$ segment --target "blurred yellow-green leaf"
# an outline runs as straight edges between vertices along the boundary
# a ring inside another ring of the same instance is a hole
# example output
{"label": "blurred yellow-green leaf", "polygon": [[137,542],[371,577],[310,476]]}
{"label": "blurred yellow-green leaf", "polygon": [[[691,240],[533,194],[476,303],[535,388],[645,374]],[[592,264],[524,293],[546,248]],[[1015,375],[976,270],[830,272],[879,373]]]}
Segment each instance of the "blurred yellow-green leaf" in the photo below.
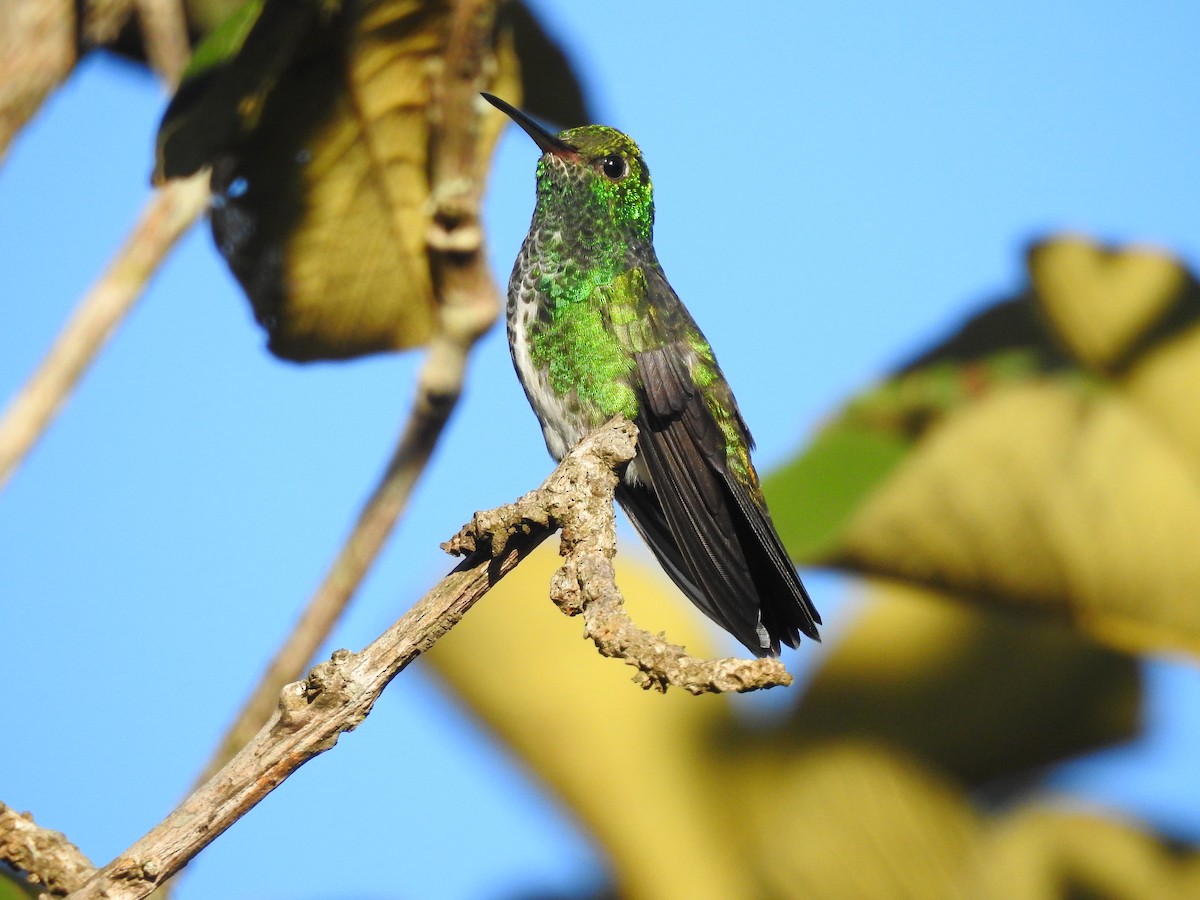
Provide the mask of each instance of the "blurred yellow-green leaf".
{"label": "blurred yellow-green leaf", "polygon": [[[1194,318],[1190,326],[1175,333],[1155,346],[1153,352],[1142,357],[1120,380],[1120,391],[1152,425],[1160,429],[1165,438],[1184,456],[1193,471],[1200,469],[1200,415],[1196,414],[1195,396],[1200,380],[1200,324]],[[1195,307],[1200,309],[1200,291],[1192,281],[1189,293]]]}
{"label": "blurred yellow-green leaf", "polygon": [[[545,596],[555,560],[547,547],[511,576],[430,655],[442,676],[587,826],[608,855],[619,893],[631,896],[1053,898],[1069,896],[1191,896],[1200,866],[1135,825],[1026,805],[1041,774],[1058,762],[1138,736],[1142,724],[1139,663],[1125,651],[1197,646],[1200,557],[1181,536],[1199,532],[1200,510],[1193,459],[1166,428],[1185,404],[1169,387],[1185,385],[1192,326],[1178,297],[1156,307],[1170,318],[1135,328],[1118,371],[1085,366],[1045,324],[1044,300],[1032,289],[986,311],[887,380],[851,401],[799,458],[766,480],[773,514],[791,547],[809,559],[891,579],[870,581],[849,623],[834,626],[808,685],[793,690],[786,706],[739,717],[729,697],[646,696],[628,683],[629,673],[580,646],[579,629],[552,611]],[[635,619],[705,653],[704,623],[664,578],[642,572],[622,556],[617,574]],[[1000,785],[1012,812],[992,807]],[[1160,366],[1152,391],[1145,367]]]}
{"label": "blurred yellow-green leaf", "polygon": [[1097,814],[1032,804],[994,820],[982,844],[985,863],[975,886],[981,896],[1030,900],[1088,897],[1169,900],[1186,900],[1200,896],[1200,858],[1128,823]]}
{"label": "blurred yellow-green leaf", "polygon": [[1052,339],[1039,325],[1036,301],[1029,295],[1001,302],[972,318],[960,331],[899,370],[893,376],[850,400],[838,416],[817,434],[802,454],[765,478],[764,485],[775,524],[794,557],[805,562],[824,562],[835,556],[846,527],[859,507],[910,453],[929,427],[947,414],[1000,387],[1022,383],[1038,375],[1062,372],[1069,362]]}
{"label": "blurred yellow-green leaf", "polygon": [[959,593],[1046,612],[1070,620],[1127,649],[1200,649],[1200,553],[1179,536],[1200,534],[1200,486],[1181,455],[1119,396],[1056,381],[1041,381],[995,393],[964,409],[931,430],[916,451],[857,512],[845,532],[835,561],[841,565],[950,587]]}
{"label": "blurred yellow-green leaf", "polygon": [[[464,701],[564,800],[607,851],[625,894],[640,897],[701,896],[748,897],[735,848],[712,838],[724,800],[720,784],[705,779],[714,762],[714,739],[729,720],[728,702],[720,697],[692,697],[679,690],[652,696],[631,684],[634,670],[601,656],[583,640],[581,626],[560,614],[549,600],[550,576],[559,563],[553,540],[531,555],[431,651],[428,658]],[[666,579],[618,556],[617,579],[636,623],[651,630],[665,629],[671,639],[699,655],[711,653],[702,619]]]}
{"label": "blurred yellow-green leaf", "polygon": [[[861,887],[882,898],[902,885],[916,896],[962,896],[976,814],[952,784],[878,745],[822,739],[798,746],[787,732],[749,726],[733,715],[734,699],[725,696],[649,695],[630,684],[631,670],[601,657],[582,641],[581,628],[555,611],[548,599],[549,579],[558,561],[549,544],[530,557],[428,655],[442,677],[578,816],[605,849],[623,897],[717,896],[724,898],[851,896]],[[618,557],[618,580],[635,621],[685,643],[696,654],[710,654],[705,623],[665,577]],[[853,868],[832,862],[854,858]]]}
{"label": "blurred yellow-green leaf", "polygon": [[[212,221],[216,243],[247,294],[274,354],[293,360],[337,359],[420,346],[435,328],[436,306],[426,248],[430,202],[429,123],[432,85],[447,43],[451,3],[377,0],[344,4],[330,0],[261,0],[251,0],[198,49],[191,80],[186,80],[166,113],[159,135],[157,175],[172,178],[211,164],[214,199]],[[520,63],[536,69],[544,63],[563,86],[546,100],[572,116],[582,99],[565,57],[527,14],[503,16],[495,33],[489,90],[519,101],[518,35],[529,57]],[[505,120],[481,102],[478,112],[480,171]]]}
{"label": "blurred yellow-green leaf", "polygon": [[874,581],[859,591],[861,607],[812,679],[789,721],[793,739],[800,742],[854,736],[898,747],[973,785],[1025,773],[1135,736],[1139,732],[1141,679],[1135,659],[1101,647],[1061,624],[1026,619],[998,609],[965,605],[926,589],[897,582]]}
{"label": "blurred yellow-green leaf", "polygon": [[[1200,486],[1195,460],[1200,438],[1193,413],[1200,372],[1194,280],[1164,254],[1099,251],[1071,238],[1042,245],[1029,255],[1036,270],[1035,293],[1009,302],[1003,320],[1023,327],[994,330],[989,340],[968,341],[972,326],[852,402],[801,457],[767,482],[768,494],[786,540],[803,559],[949,589],[957,595],[1051,615],[1121,650],[1200,650]],[[841,440],[841,473],[856,482],[831,493],[827,446]],[[886,441],[905,450],[882,466],[864,449]],[[1052,335],[1028,311],[1031,303],[1056,322]],[[826,529],[815,538],[796,524],[804,516]],[[1112,377],[1094,370],[1094,364],[1124,359]],[[1121,312],[1092,320],[1086,311],[1107,304]],[[1063,356],[1062,345],[1087,359]],[[859,433],[853,445],[844,436]]]}
{"label": "blurred yellow-green leaf", "polygon": [[727,830],[716,834],[732,836],[742,850],[742,876],[754,885],[748,896],[788,898],[888,898],[905,897],[953,900],[973,896],[979,843],[978,814],[955,785],[909,757],[860,740],[816,741],[781,753],[770,745],[749,746],[745,758],[725,758],[723,769],[708,773],[726,785]]}
{"label": "blurred yellow-green leaf", "polygon": [[[1126,857],[1132,863],[1111,884],[1180,887],[1196,883],[1192,857],[1173,859],[1158,840],[1130,826],[1039,812],[1040,839],[1028,840],[1023,809],[1012,815],[981,807],[963,781],[1035,773],[1056,758],[1130,735],[1137,723],[1138,678],[1130,660],[1091,646],[1065,628],[1027,623],[998,611],[972,610],[907,589],[888,587],[825,660],[808,691],[790,710],[744,717],[733,714],[742,697],[645,694],[630,683],[630,670],[591,652],[575,622],[561,616],[547,600],[549,579],[558,561],[548,543],[516,570],[428,655],[440,675],[586,826],[606,853],[619,896],[717,896],[725,898],[793,897],[1052,898],[1071,896],[1070,886],[1094,888],[1097,896],[1161,896],[1105,893],[1096,873]],[[702,621],[662,576],[618,558],[618,579],[634,619],[708,654]],[[1073,830],[1103,831],[1091,857]]]}
{"label": "blurred yellow-green leaf", "polygon": [[1163,251],[1152,248],[1116,249],[1099,245],[1083,237],[1068,236],[1033,247],[1029,255],[1030,277],[1049,321],[1074,356],[1083,365],[1104,369],[1114,368],[1136,348],[1138,339],[1163,317],[1182,294],[1188,276],[1182,265]]}

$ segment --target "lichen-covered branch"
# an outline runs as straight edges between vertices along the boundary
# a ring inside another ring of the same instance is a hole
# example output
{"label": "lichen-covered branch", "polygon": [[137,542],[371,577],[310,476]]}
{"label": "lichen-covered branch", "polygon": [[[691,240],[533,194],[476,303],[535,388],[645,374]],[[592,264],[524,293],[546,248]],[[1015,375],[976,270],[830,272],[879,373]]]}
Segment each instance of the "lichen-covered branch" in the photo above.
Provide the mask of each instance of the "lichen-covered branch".
{"label": "lichen-covered branch", "polygon": [[443,548],[452,553],[468,553],[487,548],[496,553],[505,553],[511,541],[529,527],[562,526],[561,553],[565,561],[551,581],[551,598],[568,615],[582,615],[586,633],[604,656],[621,659],[638,670],[634,680],[644,688],[663,692],[672,684],[694,694],[714,692],[742,692],[792,684],[792,679],[778,659],[747,660],[732,658],[705,660],[689,656],[684,648],[637,627],[625,613],[622,596],[616,585],[612,561],[617,549],[612,496],[617,483],[616,469],[633,458],[636,427],[620,418],[585,440],[593,467],[559,472],[536,491],[526,495],[513,504],[479,514]]}
{"label": "lichen-covered branch", "polygon": [[690,656],[683,647],[637,627],[623,609],[623,600],[614,582],[612,561],[590,550],[576,551],[557,574],[552,585],[552,598],[569,615],[577,602],[584,619],[585,632],[604,656],[620,659],[639,670],[634,680],[645,689],[665,692],[668,686],[675,686],[694,694],[751,691],[792,684],[792,678],[779,659],[748,659],[734,658],[702,659]]}
{"label": "lichen-covered branch", "polygon": [[312,669],[306,679],[285,686],[270,720],[234,757],[158,825],[69,896],[74,900],[139,900],[153,891],[308,760],[336,745],[339,735],[360,725],[390,680],[452,628],[484,594],[558,528],[562,528],[565,565],[553,582],[556,601],[568,612],[582,611],[589,634],[605,654],[619,657],[637,668],[642,685],[662,690],[673,684],[695,693],[762,688],[791,682],[776,660],[694,660],[681,649],[634,627],[621,612],[621,599],[612,578],[611,559],[615,552],[613,497],[619,471],[635,454],[636,426],[619,418],[590,435],[569,453],[542,486],[509,505],[479,514],[442,547],[467,558],[379,638],[357,654],[343,649]]}
{"label": "lichen-covered branch", "polygon": [[38,826],[28,813],[19,813],[0,802],[0,861],[25,874],[31,884],[43,887],[46,893],[55,896],[62,896],[81,886],[95,873],[96,869],[81,851],[61,833]]}
{"label": "lichen-covered branch", "polygon": [[140,900],[165,881],[304,763],[335,745],[339,735],[361,724],[388,683],[414,659],[434,645],[493,586],[553,532],[559,521],[578,529],[611,520],[612,470],[634,456],[634,426],[620,421],[597,432],[569,454],[542,487],[501,511],[476,514],[475,523],[492,522],[486,529],[471,527],[449,542],[456,552],[469,554],[462,563],[381,636],[357,654],[341,649],[311,671],[306,679],[285,686],[270,720],[233,758],[158,825],[74,893],[71,900]]}

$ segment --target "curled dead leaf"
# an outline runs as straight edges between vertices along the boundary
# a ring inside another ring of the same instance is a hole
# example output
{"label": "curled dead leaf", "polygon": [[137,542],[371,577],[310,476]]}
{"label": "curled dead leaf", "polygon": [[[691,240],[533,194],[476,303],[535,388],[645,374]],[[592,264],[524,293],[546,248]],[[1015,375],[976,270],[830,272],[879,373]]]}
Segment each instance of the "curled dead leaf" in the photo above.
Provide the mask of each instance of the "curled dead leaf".
{"label": "curled dead leaf", "polygon": [[[445,0],[366,0],[362,2],[253,0],[199,49],[193,79],[184,81],[160,128],[158,176],[172,178],[211,164],[214,196],[212,222],[217,245],[247,294],[276,356],[299,361],[347,358],[423,345],[436,328],[437,310],[428,255],[431,203],[431,126],[453,5]],[[512,16],[495,28],[481,88],[520,100],[520,80]],[[442,124],[473,132],[477,157],[474,167],[481,178],[505,118],[480,101],[473,120]],[[533,45],[522,64],[536,68],[543,61],[533,54],[559,52],[551,64],[564,68],[561,52],[546,39]]]}

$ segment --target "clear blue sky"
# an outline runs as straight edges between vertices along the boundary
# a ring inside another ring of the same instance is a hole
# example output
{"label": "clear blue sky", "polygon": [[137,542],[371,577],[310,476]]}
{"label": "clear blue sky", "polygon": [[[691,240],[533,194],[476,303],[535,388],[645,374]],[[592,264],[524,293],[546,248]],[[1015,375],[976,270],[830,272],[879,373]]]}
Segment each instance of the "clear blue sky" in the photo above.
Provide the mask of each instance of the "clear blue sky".
{"label": "clear blue sky", "polygon": [[[538,3],[584,74],[603,122],[629,131],[642,146],[657,183],[659,258],[712,341],[758,439],[763,466],[784,460],[842,399],[937,337],[979,305],[1021,284],[1023,247],[1034,237],[1067,227],[1107,239],[1157,242],[1200,264],[1200,143],[1195,56],[1200,6],[1182,2],[1061,2],[850,4]],[[7,737],[0,744],[0,799],[71,835],[95,861],[107,861],[174,806],[327,565],[388,453],[411,396],[416,356],[299,368],[269,358],[244,300],[201,227],[185,241],[49,433],[0,497],[0,633],[5,661]],[[504,897],[524,888],[569,889],[603,865],[581,834],[418,666],[392,685],[365,726],[303,770],[190,866],[179,898]],[[20,140],[0,173],[0,250],[5,328],[0,329],[0,394],[9,395],[25,378],[145,202],[153,134],[164,100],[154,82],[123,64],[90,59]],[[540,481],[550,465],[497,331],[479,348],[465,399],[398,535],[331,644],[360,648],[449,566],[436,546],[476,509],[507,501]],[[1200,841],[1200,776],[1192,762],[1200,733],[1200,676],[1189,666],[1151,665],[1150,737],[1058,776],[1069,789]],[[496,277],[505,280],[532,210],[534,147],[515,132],[501,144],[486,211]],[[309,842],[329,853],[302,872],[281,867]],[[474,449],[486,440],[494,469],[480,469]],[[814,588],[828,597],[838,584],[816,575]]]}

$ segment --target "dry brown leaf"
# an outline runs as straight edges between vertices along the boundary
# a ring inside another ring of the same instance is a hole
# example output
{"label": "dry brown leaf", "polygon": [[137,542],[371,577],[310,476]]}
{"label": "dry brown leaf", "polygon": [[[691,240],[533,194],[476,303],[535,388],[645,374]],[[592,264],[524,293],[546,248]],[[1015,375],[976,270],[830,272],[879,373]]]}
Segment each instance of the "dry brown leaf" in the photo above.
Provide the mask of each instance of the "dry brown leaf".
{"label": "dry brown leaf", "polygon": [[[364,0],[360,3],[269,0],[260,9],[248,5],[203,44],[160,129],[157,175],[176,178],[211,163],[214,196],[212,220],[217,245],[246,292],[277,356],[295,360],[336,359],[419,346],[431,337],[438,314],[426,246],[431,229],[431,121],[441,113],[435,100],[449,37],[451,5],[447,0]],[[519,101],[520,85],[512,26],[499,27],[483,68],[487,89]],[[505,118],[481,100],[471,121],[446,123],[475,133],[475,169],[481,179]]]}
{"label": "dry brown leaf", "polygon": [[[275,354],[294,360],[341,358],[420,345],[432,334],[436,313],[426,249],[429,208],[429,107],[448,28],[448,4],[378,0],[351,7],[309,40],[317,44],[299,52],[272,90],[240,112],[251,124],[242,140],[215,160],[213,226],[217,242],[250,297]],[[492,89],[512,96],[518,89],[514,55],[502,49]],[[482,120],[488,123],[479,145],[483,160],[489,155],[502,121],[480,108]]]}

